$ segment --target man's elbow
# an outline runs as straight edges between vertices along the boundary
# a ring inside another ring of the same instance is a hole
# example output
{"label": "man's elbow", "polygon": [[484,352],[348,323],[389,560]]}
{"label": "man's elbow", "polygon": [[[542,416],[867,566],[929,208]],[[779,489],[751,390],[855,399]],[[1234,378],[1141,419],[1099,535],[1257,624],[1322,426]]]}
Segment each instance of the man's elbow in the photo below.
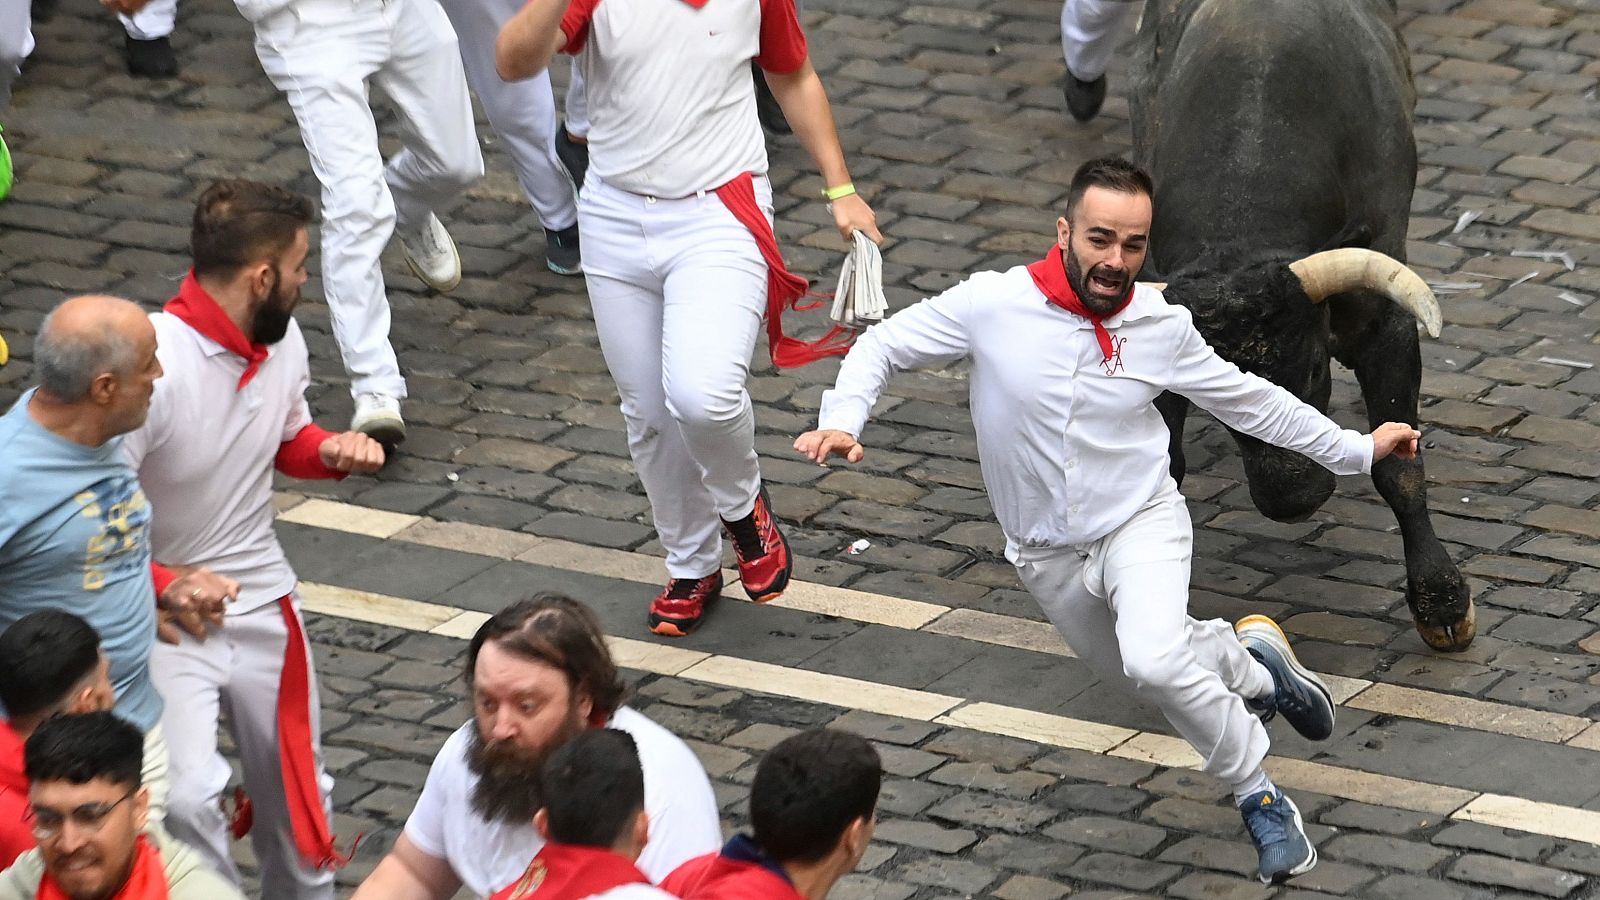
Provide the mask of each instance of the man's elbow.
{"label": "man's elbow", "polygon": [[510,82],[525,79],[533,73],[523,71],[523,66],[519,65],[521,54],[517,53],[508,40],[506,35],[503,31],[496,41],[495,56],[495,65],[496,73],[502,81]]}

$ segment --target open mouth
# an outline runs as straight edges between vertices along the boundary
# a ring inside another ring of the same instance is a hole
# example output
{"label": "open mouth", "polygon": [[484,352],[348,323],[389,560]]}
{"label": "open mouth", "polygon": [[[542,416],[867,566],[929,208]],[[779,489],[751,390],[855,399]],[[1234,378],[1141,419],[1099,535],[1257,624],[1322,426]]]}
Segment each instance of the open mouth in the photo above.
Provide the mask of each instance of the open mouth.
{"label": "open mouth", "polygon": [[1089,284],[1096,292],[1104,294],[1119,294],[1123,289],[1125,281],[1121,276],[1110,276],[1103,274],[1096,273],[1090,275]]}

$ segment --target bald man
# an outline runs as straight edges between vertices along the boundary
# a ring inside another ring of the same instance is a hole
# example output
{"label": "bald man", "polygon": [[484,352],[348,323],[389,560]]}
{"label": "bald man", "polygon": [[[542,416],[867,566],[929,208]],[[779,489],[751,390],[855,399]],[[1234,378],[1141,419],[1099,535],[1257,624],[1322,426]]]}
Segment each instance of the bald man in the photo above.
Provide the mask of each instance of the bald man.
{"label": "bald man", "polygon": [[121,436],[144,423],[161,367],[156,355],[156,334],[145,312],[132,302],[109,296],[83,296],[67,300],[48,315],[33,348],[39,383],[0,418],[0,590],[0,630],[33,611],[56,608],[75,612],[99,632],[109,660],[117,713],[146,733],[144,783],[151,786],[152,822],[165,817],[167,751],[159,727],[163,702],[150,681],[149,662],[157,632],[158,602],[186,628],[205,628],[194,598],[237,592],[237,586],[204,569],[160,573],[164,589],[157,598],[149,540],[150,507],[121,451]]}

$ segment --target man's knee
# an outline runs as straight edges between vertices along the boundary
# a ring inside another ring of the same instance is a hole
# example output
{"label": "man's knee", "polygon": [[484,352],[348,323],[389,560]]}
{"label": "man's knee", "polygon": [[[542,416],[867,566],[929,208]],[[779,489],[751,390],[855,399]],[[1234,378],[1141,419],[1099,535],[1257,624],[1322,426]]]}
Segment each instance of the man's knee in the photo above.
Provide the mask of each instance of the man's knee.
{"label": "man's knee", "polygon": [[1125,674],[1141,693],[1159,694],[1177,688],[1192,666],[1193,658],[1191,654],[1166,652],[1138,652],[1130,653],[1124,648],[1123,661]]}
{"label": "man's knee", "polygon": [[667,406],[672,416],[685,431],[708,430],[720,430],[739,420],[747,408],[740,390],[715,386],[702,378],[673,379],[667,388]]}

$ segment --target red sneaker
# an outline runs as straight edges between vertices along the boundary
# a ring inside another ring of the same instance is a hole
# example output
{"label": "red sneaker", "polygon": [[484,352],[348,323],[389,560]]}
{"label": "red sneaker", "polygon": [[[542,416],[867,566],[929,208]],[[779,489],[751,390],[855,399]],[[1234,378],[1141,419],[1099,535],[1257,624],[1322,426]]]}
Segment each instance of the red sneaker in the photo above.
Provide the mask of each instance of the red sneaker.
{"label": "red sneaker", "polygon": [[652,602],[649,614],[650,629],[655,634],[673,637],[685,637],[698,626],[709,603],[719,595],[724,582],[719,571],[700,579],[678,578],[671,580],[667,586]]}
{"label": "red sneaker", "polygon": [[763,486],[758,494],[751,514],[736,522],[723,522],[733,541],[742,585],[753,602],[762,603],[778,598],[787,587],[792,573],[792,562],[786,542],[770,510],[770,500]]}

